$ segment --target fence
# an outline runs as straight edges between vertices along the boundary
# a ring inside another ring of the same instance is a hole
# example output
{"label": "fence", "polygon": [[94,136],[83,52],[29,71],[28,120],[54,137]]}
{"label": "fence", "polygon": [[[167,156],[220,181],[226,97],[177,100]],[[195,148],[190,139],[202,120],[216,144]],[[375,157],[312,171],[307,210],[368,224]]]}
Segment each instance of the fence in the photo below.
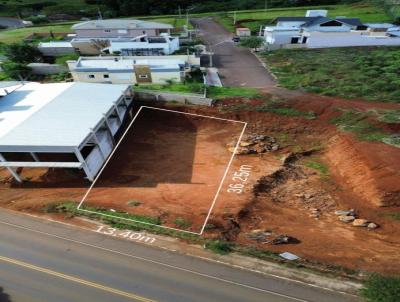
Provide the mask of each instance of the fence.
{"label": "fence", "polygon": [[190,94],[183,94],[166,92],[156,91],[152,91],[134,91],[134,95],[138,100],[145,101],[151,101],[174,102],[178,102],[184,104],[190,104],[201,105],[212,106],[215,100],[200,95]]}

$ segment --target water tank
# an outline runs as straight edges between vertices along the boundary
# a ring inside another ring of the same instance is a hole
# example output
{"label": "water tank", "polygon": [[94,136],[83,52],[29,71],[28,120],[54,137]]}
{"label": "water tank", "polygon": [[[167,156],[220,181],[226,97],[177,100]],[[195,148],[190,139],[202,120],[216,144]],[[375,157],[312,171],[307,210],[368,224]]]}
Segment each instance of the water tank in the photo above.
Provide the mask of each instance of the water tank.
{"label": "water tank", "polygon": [[306,15],[306,17],[327,17],[328,11],[326,10],[307,10]]}

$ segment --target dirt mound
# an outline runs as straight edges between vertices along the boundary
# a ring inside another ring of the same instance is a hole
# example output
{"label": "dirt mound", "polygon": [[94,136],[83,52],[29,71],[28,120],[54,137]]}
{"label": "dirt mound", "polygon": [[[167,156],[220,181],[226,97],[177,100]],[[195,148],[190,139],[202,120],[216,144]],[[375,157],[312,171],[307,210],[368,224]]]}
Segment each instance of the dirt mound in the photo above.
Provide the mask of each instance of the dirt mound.
{"label": "dirt mound", "polygon": [[380,143],[376,143],[356,141],[352,136],[344,133],[340,133],[331,139],[324,155],[336,177],[343,187],[352,191],[358,196],[366,202],[375,206],[400,206],[400,149]]}

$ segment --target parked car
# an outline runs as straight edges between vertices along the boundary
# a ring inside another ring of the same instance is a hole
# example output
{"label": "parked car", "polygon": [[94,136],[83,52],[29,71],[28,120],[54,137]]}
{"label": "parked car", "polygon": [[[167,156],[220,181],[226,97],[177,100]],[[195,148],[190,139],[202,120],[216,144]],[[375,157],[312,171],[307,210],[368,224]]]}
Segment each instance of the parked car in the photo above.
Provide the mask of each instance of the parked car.
{"label": "parked car", "polygon": [[232,39],[232,41],[236,43],[240,42],[240,37],[238,36],[234,36]]}

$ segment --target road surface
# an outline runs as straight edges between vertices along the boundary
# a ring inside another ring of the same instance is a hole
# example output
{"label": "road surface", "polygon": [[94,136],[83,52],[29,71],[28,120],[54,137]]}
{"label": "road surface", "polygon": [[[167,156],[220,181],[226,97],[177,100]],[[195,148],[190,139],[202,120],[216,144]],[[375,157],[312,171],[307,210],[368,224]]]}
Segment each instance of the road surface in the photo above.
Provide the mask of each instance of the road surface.
{"label": "road surface", "polygon": [[233,35],[222,26],[216,22],[210,17],[204,17],[190,20],[200,31],[200,36],[208,46],[209,50],[214,52],[213,65],[219,69],[219,73],[224,86],[265,88],[274,87],[275,83],[273,78],[254,55],[246,48],[240,47],[231,42]]}
{"label": "road surface", "polygon": [[289,281],[237,269],[141,244],[58,223],[39,220],[31,217],[2,210],[0,214],[0,302],[25,302],[48,301],[66,302],[79,301],[142,301],[146,302],[159,301],[171,302],[212,301],[226,301],[233,302],[254,301],[267,302],[322,301],[327,302],[358,301],[353,297]]}

